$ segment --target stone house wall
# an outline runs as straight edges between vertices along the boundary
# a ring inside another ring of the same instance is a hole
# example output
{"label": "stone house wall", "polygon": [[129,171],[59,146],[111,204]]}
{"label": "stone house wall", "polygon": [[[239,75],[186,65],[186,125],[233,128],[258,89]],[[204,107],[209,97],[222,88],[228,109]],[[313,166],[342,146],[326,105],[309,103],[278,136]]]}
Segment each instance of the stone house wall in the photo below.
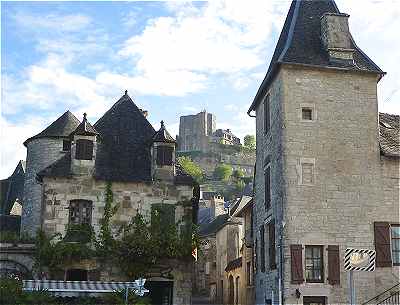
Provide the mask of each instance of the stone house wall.
{"label": "stone house wall", "polygon": [[[290,280],[290,244],[317,245],[339,245],[341,258],[347,246],[374,249],[373,221],[399,222],[399,188],[398,161],[380,156],[378,141],[378,127],[376,89],[376,79],[375,75],[291,67],[285,67],[275,79],[270,89],[271,136],[263,133],[264,115],[263,102],[257,109],[257,143],[258,147],[257,166],[255,218],[255,230],[259,229],[260,224],[274,217],[276,224],[277,261],[279,267],[279,234],[281,227],[282,207],[284,211],[284,285],[285,302],[298,302],[294,295],[295,290],[299,289],[302,295],[323,295],[328,297],[328,302],[339,303],[347,302],[347,274],[341,265],[341,283],[338,287],[329,285],[326,280],[324,284],[313,284],[291,285]],[[398,282],[398,267],[391,268],[379,268],[372,274],[360,274],[356,280],[359,302],[364,301]],[[257,291],[257,303],[268,297],[272,289],[277,293],[277,274],[273,272],[262,274],[259,270],[256,277]],[[263,201],[265,183],[263,169],[266,155],[270,155],[271,163],[271,182],[272,212],[264,212]],[[314,184],[306,185],[301,183],[301,168],[300,163],[304,160],[314,163]],[[312,108],[314,117],[314,121],[302,121],[301,116],[301,107]]]}
{"label": "stone house wall", "polygon": [[[94,180],[91,176],[75,176],[69,179],[61,178],[43,178],[44,205],[42,221],[44,231],[49,234],[60,233],[64,236],[68,225],[69,213],[69,201],[75,199],[83,199],[92,201],[93,206],[92,215],[92,225],[97,235],[100,229],[100,220],[104,214],[106,182]],[[128,223],[137,212],[141,213],[147,220],[151,220],[151,205],[161,203],[175,205],[175,222],[180,221],[184,215],[191,215],[191,207],[184,206],[184,202],[189,202],[193,195],[191,186],[170,184],[159,181],[152,183],[128,183],[116,182],[112,183],[112,188],[114,203],[120,206],[112,221],[112,227],[115,231],[122,225]],[[183,263],[181,261],[173,265],[174,289],[173,304],[190,304],[191,300],[192,278],[192,265],[191,261]],[[101,280],[125,280],[118,270],[102,270]]]}

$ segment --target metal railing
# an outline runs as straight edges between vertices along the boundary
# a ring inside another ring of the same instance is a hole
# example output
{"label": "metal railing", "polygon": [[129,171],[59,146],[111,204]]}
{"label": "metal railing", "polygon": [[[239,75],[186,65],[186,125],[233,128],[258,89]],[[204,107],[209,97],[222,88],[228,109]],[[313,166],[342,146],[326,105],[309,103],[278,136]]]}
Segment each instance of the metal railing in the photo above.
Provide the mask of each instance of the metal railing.
{"label": "metal railing", "polygon": [[400,283],[399,283],[374,297],[362,304],[363,305],[400,305]]}

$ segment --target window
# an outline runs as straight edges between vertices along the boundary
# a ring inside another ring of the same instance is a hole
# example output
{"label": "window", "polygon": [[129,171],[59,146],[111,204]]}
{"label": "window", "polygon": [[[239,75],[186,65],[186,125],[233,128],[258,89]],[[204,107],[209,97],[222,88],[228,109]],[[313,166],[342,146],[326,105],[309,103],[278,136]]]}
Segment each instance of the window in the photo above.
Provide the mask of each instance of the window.
{"label": "window", "polygon": [[246,265],[246,274],[247,286],[251,286],[252,282],[251,284],[251,262],[247,262]]}
{"label": "window", "polygon": [[163,166],[166,165],[172,165],[173,149],[172,147],[164,146],[158,146],[156,150],[157,152],[157,165]]}
{"label": "window", "polygon": [[270,174],[270,167],[268,163],[268,167],[265,170],[265,199],[264,197],[265,203],[264,202],[266,211],[267,210],[270,209],[271,205],[271,197]]}
{"label": "window", "polygon": [[261,225],[260,228],[260,244],[261,242],[260,249],[260,256],[261,272],[265,272],[265,234],[264,225]]}
{"label": "window", "polygon": [[400,265],[400,224],[392,224],[391,227],[391,239],[392,255],[392,259],[393,265]]}
{"label": "window", "polygon": [[302,108],[302,120],[310,120],[314,119],[312,117],[312,109],[310,108]]}
{"label": "window", "polygon": [[275,241],[275,221],[273,220],[268,224],[269,238],[269,266],[271,270],[276,269],[276,253],[275,246],[276,248]]}
{"label": "window", "polygon": [[306,305],[326,305],[326,297],[316,296],[304,296],[303,299],[303,304]]}
{"label": "window", "polygon": [[78,139],[76,142],[76,149],[75,158],[78,160],[92,160],[93,156],[93,141],[85,139]]}
{"label": "window", "polygon": [[264,103],[264,108],[265,112],[264,113],[265,117],[265,121],[264,126],[265,134],[267,134],[269,132],[270,128],[270,99],[268,94],[265,98]]}
{"label": "window", "polygon": [[71,142],[70,140],[63,140],[63,151],[68,151],[70,150]]}
{"label": "window", "polygon": [[314,164],[310,163],[302,163],[301,165],[301,169],[302,173],[301,174],[302,184],[313,184],[314,182]]}
{"label": "window", "polygon": [[323,246],[306,246],[305,249],[305,261],[306,281],[309,282],[323,282]]}
{"label": "window", "polygon": [[69,224],[91,224],[92,208],[92,202],[87,200],[72,200],[70,201],[69,210]]}

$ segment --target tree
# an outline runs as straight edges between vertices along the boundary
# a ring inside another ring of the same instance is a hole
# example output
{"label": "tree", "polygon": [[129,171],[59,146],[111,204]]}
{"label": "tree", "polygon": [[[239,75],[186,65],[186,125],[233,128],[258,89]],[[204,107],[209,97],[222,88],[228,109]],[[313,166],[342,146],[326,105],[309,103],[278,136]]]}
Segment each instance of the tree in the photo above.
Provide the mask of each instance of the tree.
{"label": "tree", "polygon": [[244,138],[244,146],[247,148],[254,150],[256,149],[256,140],[254,135],[246,135]]}
{"label": "tree", "polygon": [[178,157],[178,162],[182,167],[184,171],[195,179],[198,183],[202,182],[204,178],[204,174],[203,171],[200,166],[193,162],[190,157],[184,156],[180,157]]}
{"label": "tree", "polygon": [[234,170],[232,176],[236,178],[236,179],[240,179],[244,177],[244,171],[240,169],[236,169],[238,170]]}
{"label": "tree", "polygon": [[231,166],[230,166],[226,164],[220,164],[222,165],[218,165],[214,170],[214,177],[219,180],[226,181],[231,177],[233,171]]}

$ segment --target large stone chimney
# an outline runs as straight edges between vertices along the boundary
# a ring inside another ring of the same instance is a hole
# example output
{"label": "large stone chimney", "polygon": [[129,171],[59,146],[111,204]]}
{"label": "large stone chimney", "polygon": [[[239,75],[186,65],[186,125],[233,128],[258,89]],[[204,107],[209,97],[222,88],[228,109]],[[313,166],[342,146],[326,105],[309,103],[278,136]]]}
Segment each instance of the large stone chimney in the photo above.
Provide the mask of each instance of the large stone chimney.
{"label": "large stone chimney", "polygon": [[350,34],[348,21],[349,15],[342,13],[325,13],[321,18],[321,37],[322,43],[328,53],[329,57],[331,61],[339,61],[353,64],[353,53],[354,51],[351,40],[351,34]]}

